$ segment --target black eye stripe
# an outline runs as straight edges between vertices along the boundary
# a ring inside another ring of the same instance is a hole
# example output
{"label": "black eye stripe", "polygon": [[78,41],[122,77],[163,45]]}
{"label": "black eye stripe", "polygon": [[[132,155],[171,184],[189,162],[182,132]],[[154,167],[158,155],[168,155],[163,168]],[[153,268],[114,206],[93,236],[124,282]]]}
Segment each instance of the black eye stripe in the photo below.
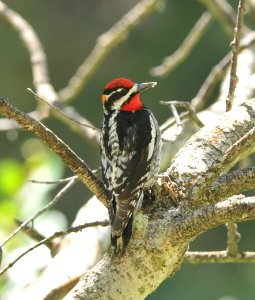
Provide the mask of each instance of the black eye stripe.
{"label": "black eye stripe", "polygon": [[118,100],[123,97],[126,93],[122,94],[124,93],[118,92],[114,92],[108,99],[108,101],[112,103],[117,100]]}
{"label": "black eye stripe", "polygon": [[108,99],[108,101],[112,102],[111,103],[117,100],[118,100],[127,94],[129,90],[127,89],[121,89],[120,91],[116,91],[112,92],[112,93]]}
{"label": "black eye stripe", "polygon": [[110,89],[105,89],[103,92],[104,95],[108,95],[114,92],[115,90],[117,94],[118,93],[121,93],[122,95],[122,96],[126,94],[129,90],[129,88],[123,88],[119,87],[118,89],[121,89],[121,91],[117,91],[117,90],[116,88]]}
{"label": "black eye stripe", "polygon": [[[111,106],[114,102],[118,100],[122,97],[123,97],[123,95],[121,96],[120,97],[119,93],[115,93],[118,94],[118,95],[113,94],[108,100],[109,105]],[[126,103],[130,102],[130,101],[134,96],[136,93],[132,93],[126,100],[123,104]]]}
{"label": "black eye stripe", "polygon": [[103,91],[103,95],[107,95],[111,94],[114,90],[115,89],[106,89]]}

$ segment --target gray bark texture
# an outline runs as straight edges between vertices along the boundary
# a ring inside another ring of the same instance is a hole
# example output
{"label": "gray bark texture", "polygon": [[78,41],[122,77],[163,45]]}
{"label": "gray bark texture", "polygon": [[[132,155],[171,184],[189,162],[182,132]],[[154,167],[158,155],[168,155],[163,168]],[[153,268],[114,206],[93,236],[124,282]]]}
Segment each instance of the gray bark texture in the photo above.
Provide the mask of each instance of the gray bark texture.
{"label": "gray bark texture", "polygon": [[[179,268],[189,243],[199,235],[207,230],[230,221],[243,221],[255,218],[255,201],[254,197],[246,198],[241,195],[232,197],[220,202],[216,202],[225,199],[224,194],[213,199],[213,187],[214,182],[240,160],[255,151],[255,100],[249,100],[219,118],[215,123],[204,127],[194,135],[176,155],[165,174],[169,177],[170,181],[165,178],[160,179],[154,189],[156,198],[150,213],[139,213],[136,219],[134,235],[124,257],[113,257],[110,250],[104,255],[97,265],[86,273],[75,287],[64,299],[143,299],[152,292],[167,278],[173,275]],[[233,195],[236,190],[233,186]]]}

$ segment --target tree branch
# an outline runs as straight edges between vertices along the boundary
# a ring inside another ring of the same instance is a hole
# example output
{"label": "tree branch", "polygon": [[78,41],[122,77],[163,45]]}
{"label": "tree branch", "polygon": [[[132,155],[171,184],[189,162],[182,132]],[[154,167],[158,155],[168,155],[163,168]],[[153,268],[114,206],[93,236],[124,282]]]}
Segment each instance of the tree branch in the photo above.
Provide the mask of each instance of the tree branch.
{"label": "tree branch", "polygon": [[[17,31],[28,52],[31,63],[33,79],[33,82],[36,89],[36,93],[51,104],[58,106],[62,111],[83,124],[87,124],[93,127],[91,123],[77,112],[74,108],[66,106],[58,101],[58,96],[54,88],[50,82],[48,67],[47,58],[39,38],[30,24],[16,12],[11,9],[0,0],[0,15],[13,29]],[[71,129],[79,133],[82,137],[86,137],[97,145],[99,141],[99,133],[79,125],[69,120],[61,114],[51,110],[46,106],[39,106],[38,110],[30,113],[31,116],[37,119],[42,120],[48,117],[50,112],[51,113],[63,122],[67,124]],[[7,119],[0,120],[0,130],[5,130],[16,129],[17,125],[13,122]]]}
{"label": "tree branch", "polygon": [[112,49],[125,40],[129,32],[138,25],[140,21],[144,18],[150,13],[154,11],[158,4],[160,0],[142,0],[126,14],[116,23],[112,27],[112,28],[97,38],[96,44],[94,48],[90,54],[84,61],[80,66],[74,75],[69,81],[68,85],[64,88],[58,93],[61,100],[65,101],[69,101],[77,96],[95,71],[98,66],[109,53]]}
{"label": "tree branch", "polygon": [[201,252],[197,252],[191,251],[193,252],[186,252],[185,254],[185,258],[184,262],[191,264],[200,264],[219,263],[223,263],[221,264],[230,263],[255,263],[255,252],[242,252],[237,255],[238,256],[233,256],[229,255],[227,251],[217,251]]}
{"label": "tree branch", "polygon": [[63,178],[63,179],[46,181],[42,180],[30,180],[27,182],[38,184],[59,184],[68,182],[73,179],[78,178],[78,176],[70,176],[72,177]]}
{"label": "tree branch", "polygon": [[177,186],[182,188],[178,194],[179,200],[175,199],[177,202],[184,199],[189,199],[189,205],[195,205],[204,203],[208,203],[204,196],[211,185],[222,173],[226,173],[235,163],[255,151],[254,138],[255,140],[255,100],[251,100],[227,113],[213,125],[209,125],[204,127],[194,135],[191,138],[184,148],[179,151],[166,173]]}
{"label": "tree branch", "polygon": [[[212,93],[213,90],[216,85],[224,75],[226,72],[231,60],[231,55],[229,52],[219,63],[214,66],[199,90],[196,96],[192,99],[191,103],[193,107],[194,107],[196,111],[200,111],[204,108],[205,108],[209,98]],[[255,33],[253,32],[252,32],[247,35],[241,40],[240,51],[241,52],[246,49],[252,46],[255,42]]]}
{"label": "tree branch", "polygon": [[195,109],[196,111],[200,111],[206,107],[206,103],[208,102],[209,97],[212,93],[212,92],[216,85],[224,75],[229,65],[231,56],[229,55],[231,54],[228,54],[222,58],[220,62],[213,66],[212,70],[211,71],[202,85],[194,98],[192,99],[191,104]]}
{"label": "tree branch", "polygon": [[9,103],[4,98],[0,98],[0,114],[17,122],[21,126],[25,129],[32,132],[51,148],[58,156],[60,156],[65,163],[79,178],[104,205],[107,206],[107,194],[102,182],[97,178],[83,160],[76,155],[68,146],[51,131],[44,125],[41,122],[37,121],[28,115],[20,111],[13,106]]}
{"label": "tree branch", "polygon": [[[237,15],[236,22],[236,26],[234,32],[234,40],[231,44],[232,49],[232,53],[230,71],[230,79],[228,95],[226,101],[226,111],[231,110],[233,103],[236,86],[238,81],[237,73],[237,63],[240,46],[241,33],[243,22],[243,17],[245,9],[244,6],[246,0],[240,0],[239,2]],[[240,239],[241,235],[239,233],[237,229],[237,225],[233,222],[229,222],[225,225],[227,226],[227,231],[228,235],[227,236],[228,244],[227,251],[229,255],[233,256],[237,256],[238,252],[238,243]]]}
{"label": "tree branch", "polygon": [[215,18],[218,19],[221,24],[222,24],[223,28],[227,34],[231,37],[232,37],[233,33],[233,29],[235,25],[235,13],[231,5],[225,0],[200,0],[208,9]]}
{"label": "tree branch", "polygon": [[245,0],[240,0],[239,3],[238,7],[238,11],[235,29],[234,30],[234,40],[231,42],[232,52],[231,64],[230,75],[229,92],[226,101],[226,111],[227,111],[231,110],[233,102],[234,96],[235,91],[238,80],[237,73],[236,75],[237,69],[237,63],[240,45],[241,31],[243,22],[243,18],[245,10]]}
{"label": "tree branch", "polygon": [[[44,270],[33,281],[33,283],[27,284],[25,288],[19,291],[19,299],[34,299],[34,295],[36,295],[38,299],[52,299],[50,295],[57,293],[58,297],[65,297],[59,295],[66,294],[68,289],[70,290],[70,285],[79,279],[85,272],[93,267],[102,257],[110,243],[110,230],[109,226],[95,226],[86,228],[79,232],[66,235],[61,239],[61,244],[58,249],[58,253],[47,264]],[[108,212],[104,205],[93,196],[79,210],[72,225],[73,228],[80,228],[76,226],[84,225],[84,220],[91,225],[99,220],[104,220],[108,219]],[[19,263],[24,263],[24,260]]]}
{"label": "tree branch", "polygon": [[7,242],[13,238],[18,232],[24,228],[30,223],[32,222],[41,215],[47,210],[54,206],[63,195],[65,193],[77,182],[77,177],[71,179],[57,194],[44,208],[38,211],[31,217],[24,222],[8,237],[1,243],[0,247],[4,246]]}
{"label": "tree branch", "polygon": [[227,247],[227,251],[230,256],[234,256],[234,257],[238,255],[239,251],[238,247],[238,243],[241,237],[240,233],[238,232],[237,225],[235,222],[229,222],[226,224],[227,228],[227,241],[228,245]]}
{"label": "tree branch", "polygon": [[[113,258],[108,252],[94,268],[86,273],[78,284],[64,299],[84,299],[88,300],[93,299],[127,299],[143,299],[149,294],[154,291],[159,284],[166,278],[173,275],[178,268],[183,258],[188,243],[198,235],[209,229],[230,221],[241,221],[255,219],[255,198],[232,197],[232,198],[223,202],[207,206],[197,210],[177,215],[174,211],[166,213],[160,218],[156,220],[150,220],[140,215],[136,223],[136,230],[127,254],[125,257],[117,257]],[[122,274],[118,276],[116,281],[116,274]]]}
{"label": "tree branch", "polygon": [[[34,240],[35,241],[39,242],[42,240],[46,239],[46,237],[39,232],[39,231],[34,228],[34,219],[31,221],[32,225],[33,226],[26,224],[28,225],[23,225],[24,222],[18,219],[14,219],[15,223],[19,226],[18,227],[22,226],[22,231],[27,234],[27,236]],[[55,256],[59,248],[60,244],[60,243],[50,240],[48,241],[46,241],[44,245],[50,250],[51,256]]]}
{"label": "tree branch", "polygon": [[109,222],[108,220],[104,220],[102,221],[98,221],[90,223],[85,223],[85,224],[73,227],[70,228],[64,231],[60,231],[56,232],[52,235],[49,237],[45,238],[21,254],[14,260],[4,268],[0,271],[0,276],[4,274],[7,270],[14,266],[20,259],[30,252],[42,245],[46,245],[51,241],[56,238],[62,237],[68,234],[78,232],[84,229],[89,227],[100,226],[109,226]]}
{"label": "tree branch", "polygon": [[169,56],[164,58],[162,64],[151,69],[150,71],[151,75],[158,77],[169,75],[172,71],[186,59],[192,50],[196,45],[203,35],[208,27],[211,21],[211,17],[209,13],[205,11],[202,15],[198,20],[190,32],[184,40],[180,46],[174,53]]}
{"label": "tree branch", "polygon": [[255,189],[255,167],[251,168],[240,170],[236,170],[221,176],[214,181],[206,193],[205,196],[209,202],[217,202],[231,196],[235,194],[239,194],[250,190]]}
{"label": "tree branch", "polygon": [[0,14],[4,19],[12,28],[18,32],[21,39],[29,53],[32,68],[33,78],[34,85],[38,93],[41,97],[46,98],[51,102],[56,100],[57,96],[54,89],[50,83],[48,71],[47,60],[43,47],[37,35],[31,25],[27,21],[1,1],[0,2]]}

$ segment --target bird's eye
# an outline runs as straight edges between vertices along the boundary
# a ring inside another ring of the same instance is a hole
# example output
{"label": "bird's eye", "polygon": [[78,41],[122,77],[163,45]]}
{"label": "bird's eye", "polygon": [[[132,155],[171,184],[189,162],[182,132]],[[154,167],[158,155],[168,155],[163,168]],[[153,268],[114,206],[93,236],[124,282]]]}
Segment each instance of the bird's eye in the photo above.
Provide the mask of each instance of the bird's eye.
{"label": "bird's eye", "polygon": [[122,95],[124,95],[129,91],[125,88],[121,88],[117,89],[116,93],[117,92]]}

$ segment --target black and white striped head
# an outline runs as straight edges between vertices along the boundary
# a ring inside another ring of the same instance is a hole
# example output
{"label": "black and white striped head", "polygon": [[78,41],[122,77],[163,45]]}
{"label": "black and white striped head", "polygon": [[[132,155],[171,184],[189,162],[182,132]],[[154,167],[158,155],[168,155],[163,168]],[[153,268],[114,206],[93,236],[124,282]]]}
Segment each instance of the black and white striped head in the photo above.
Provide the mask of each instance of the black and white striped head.
{"label": "black and white striped head", "polygon": [[129,79],[123,78],[116,78],[111,81],[105,86],[102,97],[102,101],[105,112],[117,110],[129,111],[133,112],[139,110],[143,105],[140,99],[140,92],[153,87],[157,84],[156,82],[140,83],[135,83]]}

